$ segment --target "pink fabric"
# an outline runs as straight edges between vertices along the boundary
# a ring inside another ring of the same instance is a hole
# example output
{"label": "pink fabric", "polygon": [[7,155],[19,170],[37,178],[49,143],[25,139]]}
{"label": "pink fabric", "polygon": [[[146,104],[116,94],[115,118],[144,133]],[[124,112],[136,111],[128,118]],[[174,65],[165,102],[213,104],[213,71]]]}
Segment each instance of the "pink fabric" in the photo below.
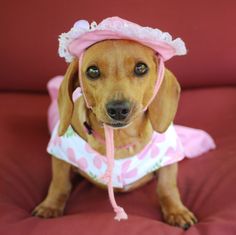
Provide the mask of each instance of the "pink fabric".
{"label": "pink fabric", "polygon": [[128,217],[126,213],[122,207],[118,206],[115,200],[113,187],[112,184],[112,176],[114,164],[114,146],[113,129],[110,127],[104,124],[105,133],[106,143],[106,152],[108,164],[107,165],[107,170],[104,177],[109,181],[107,181],[109,197],[111,204],[113,208],[116,213],[115,219],[119,221],[122,219],[128,219]]}
{"label": "pink fabric", "polygon": [[155,51],[162,57],[164,61],[168,60],[176,55],[182,55],[186,54],[186,50],[184,42],[179,38],[173,40],[171,34],[163,32],[161,30],[148,27],[144,27],[134,23],[126,20],[119,17],[111,17],[105,19],[97,25],[96,23],[89,24],[86,20],[80,20],[75,23],[72,29],[68,32],[60,35],[59,41],[60,43],[59,48],[59,52],[60,56],[65,58],[68,62],[71,61],[69,54],[79,58],[81,54],[86,49],[92,45],[100,41],[112,39],[126,39],[136,41],[151,48]]}
{"label": "pink fabric", "polygon": [[49,118],[48,119],[48,127],[51,134],[56,124],[59,119],[59,115],[57,105],[57,100],[59,88],[61,83],[63,79],[63,76],[57,76],[47,82],[47,88],[51,99],[51,103],[48,109],[48,117],[51,117]]}
{"label": "pink fabric", "polygon": [[[51,134],[55,126],[59,119],[59,115],[57,103],[58,92],[62,81],[64,77],[65,76],[57,76],[53,78],[47,83],[47,88],[51,99],[51,103],[48,109],[48,127]],[[73,93],[73,101],[75,101],[81,94],[81,89],[79,86]]]}
{"label": "pink fabric", "polygon": [[[157,94],[159,89],[160,89],[160,87],[164,78],[165,67],[164,64],[163,58],[160,56],[158,56],[157,59],[157,64],[159,64],[158,68],[157,77],[157,78],[154,89],[153,94],[153,95],[144,109],[144,111],[146,111],[148,107],[152,102]],[[159,63],[158,62],[159,59]]]}
{"label": "pink fabric", "polygon": [[[101,154],[94,149],[90,147],[88,143],[76,133],[72,126],[69,126],[63,136],[58,136],[58,130],[59,122],[58,122],[52,133],[47,149],[48,153],[53,156],[72,165],[81,170],[89,177],[100,184],[107,185],[110,176],[112,176],[112,187],[123,189],[131,187],[130,185],[141,179],[148,174],[156,171],[161,167],[183,160],[185,156],[183,146],[173,125],[170,125],[166,131],[161,134],[154,131],[151,138],[144,148],[138,153],[127,158],[121,159],[116,159],[112,161],[108,161],[108,157]],[[112,171],[112,173],[106,173],[108,169]],[[89,135],[91,135],[96,139],[93,132]],[[190,133],[194,133],[193,129]],[[112,163],[112,167],[108,165]],[[110,152],[110,150],[106,152]]]}
{"label": "pink fabric", "polygon": [[153,49],[159,53],[163,57],[165,61],[169,59],[175,54],[175,50],[169,45],[162,42],[151,41],[145,40],[136,40],[127,36],[120,34],[115,33],[117,32],[107,31],[92,31],[94,32],[89,32],[85,34],[78,39],[73,41],[69,46],[69,51],[70,51],[72,55],[76,56],[78,58],[85,49],[94,44],[100,41],[111,39],[121,39],[134,40],[139,42]]}
{"label": "pink fabric", "polygon": [[[82,71],[81,67],[82,69],[82,65],[83,57],[84,53],[82,52],[78,58],[79,58],[79,78],[81,90],[84,92],[83,84],[82,79]],[[89,103],[87,99],[85,93],[84,96],[83,95],[87,108],[92,109],[92,107]]]}
{"label": "pink fabric", "polygon": [[210,137],[208,133],[202,130],[176,125],[175,124],[175,128],[177,133],[180,138],[181,142],[184,147],[184,151],[186,156],[188,156],[188,158],[193,158],[198,156],[206,152],[206,150],[210,145],[212,150],[216,147],[214,142],[212,138]]}

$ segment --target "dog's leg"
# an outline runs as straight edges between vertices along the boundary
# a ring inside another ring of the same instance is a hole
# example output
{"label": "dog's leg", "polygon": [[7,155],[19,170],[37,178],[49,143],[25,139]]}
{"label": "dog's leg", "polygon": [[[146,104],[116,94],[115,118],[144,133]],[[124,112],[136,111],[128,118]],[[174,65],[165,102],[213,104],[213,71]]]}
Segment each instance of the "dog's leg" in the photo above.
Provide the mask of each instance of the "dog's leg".
{"label": "dog's leg", "polygon": [[165,221],[171,225],[178,226],[182,227],[183,229],[187,229],[192,225],[197,222],[197,220],[193,213],[188,210],[183,204],[181,200],[179,192],[177,186],[177,171],[178,167],[177,163],[170,165],[162,168],[158,170],[158,183],[157,192],[160,204],[164,218]]}
{"label": "dog's leg", "polygon": [[70,193],[72,185],[71,182],[71,165],[65,162],[54,157],[52,157],[52,181],[51,181],[48,193],[45,199],[33,210],[32,215],[44,218],[51,218],[55,217],[62,216],[64,211],[65,205]]}

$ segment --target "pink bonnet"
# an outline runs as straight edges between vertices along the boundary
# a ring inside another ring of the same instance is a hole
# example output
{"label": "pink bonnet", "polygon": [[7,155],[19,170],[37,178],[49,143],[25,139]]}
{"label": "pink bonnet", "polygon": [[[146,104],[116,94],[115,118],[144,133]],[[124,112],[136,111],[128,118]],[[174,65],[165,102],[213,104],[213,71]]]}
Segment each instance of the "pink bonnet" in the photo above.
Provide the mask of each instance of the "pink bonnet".
{"label": "pink bonnet", "polygon": [[66,62],[71,62],[75,56],[78,59],[84,50],[97,42],[109,39],[126,39],[136,41],[153,49],[162,57],[163,61],[169,60],[171,58],[176,55],[186,55],[186,49],[185,44],[182,39],[178,38],[173,40],[171,35],[166,32],[162,32],[161,30],[148,27],[143,27],[139,25],[123,19],[118,17],[111,17],[105,19],[98,24],[95,21],[90,24],[85,20],[81,20],[77,21],[71,29],[66,33],[62,33],[59,37],[59,56],[65,58]]}

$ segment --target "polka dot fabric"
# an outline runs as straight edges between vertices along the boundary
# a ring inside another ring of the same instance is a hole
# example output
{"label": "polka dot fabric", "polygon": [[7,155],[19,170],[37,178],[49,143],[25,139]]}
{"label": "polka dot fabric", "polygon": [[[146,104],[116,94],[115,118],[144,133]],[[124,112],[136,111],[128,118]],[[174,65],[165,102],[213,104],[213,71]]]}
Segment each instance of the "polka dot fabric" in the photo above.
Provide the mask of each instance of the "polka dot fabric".
{"label": "polka dot fabric", "polygon": [[[116,159],[115,161],[112,178],[113,187],[122,188],[137,181],[147,174],[155,171],[161,167],[180,161],[185,157],[185,150],[173,124],[170,126],[165,133],[161,134],[154,132],[150,141],[141,152],[134,156],[123,159]],[[48,153],[77,167],[94,180],[99,182],[105,184],[103,177],[107,168],[107,158],[94,150],[75,132],[71,126],[69,127],[64,135],[60,137],[58,135],[58,127],[59,123],[58,122],[54,129],[47,149]],[[209,143],[200,151],[208,151],[209,149],[214,147],[214,143],[208,140],[212,140],[209,136],[205,136],[203,132],[199,130],[178,126],[177,129],[180,132],[185,144],[188,136],[198,136],[198,139],[202,139],[203,143]],[[195,148],[194,150],[195,156],[199,150]],[[188,152],[190,151],[188,146]]]}

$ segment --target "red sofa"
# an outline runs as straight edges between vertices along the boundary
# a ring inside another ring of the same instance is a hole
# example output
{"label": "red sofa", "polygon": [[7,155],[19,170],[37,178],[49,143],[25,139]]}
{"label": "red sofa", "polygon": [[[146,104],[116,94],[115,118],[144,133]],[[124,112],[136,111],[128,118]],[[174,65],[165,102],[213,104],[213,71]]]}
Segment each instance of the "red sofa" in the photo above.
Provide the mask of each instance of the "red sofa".
{"label": "red sofa", "polygon": [[42,219],[31,216],[31,211],[46,195],[51,176],[50,159],[45,150],[50,136],[47,127],[47,110],[49,103],[49,98],[46,92],[46,83],[52,76],[65,73],[66,63],[57,56],[57,38],[60,33],[68,30],[77,19],[100,20],[106,17],[116,15],[141,24],[160,28],[184,39],[188,49],[188,56],[173,59],[166,64],[177,76],[183,88],[180,104],[175,123],[207,130],[216,141],[217,149],[195,159],[182,161],[179,165],[178,183],[183,201],[198,216],[199,222],[184,233],[191,235],[236,235],[236,229],[236,96],[236,66],[235,61],[236,47],[235,14],[236,2],[232,0],[226,1],[191,1],[151,0],[146,2],[141,0],[99,1],[87,0],[83,2],[55,0],[47,1],[16,1],[11,0],[2,2],[0,20],[2,33],[1,41],[0,120],[0,235],[27,235],[102,234],[106,235],[117,234],[165,234],[170,235],[184,234],[180,228],[170,226],[164,223],[161,216],[159,205],[154,193],[157,181],[154,180],[145,186],[131,193],[117,195],[117,202],[126,208],[129,215],[129,221],[117,222],[113,220],[113,213],[108,202],[107,192],[99,189],[79,177],[75,182],[75,186],[67,205],[65,216],[55,219]]}

